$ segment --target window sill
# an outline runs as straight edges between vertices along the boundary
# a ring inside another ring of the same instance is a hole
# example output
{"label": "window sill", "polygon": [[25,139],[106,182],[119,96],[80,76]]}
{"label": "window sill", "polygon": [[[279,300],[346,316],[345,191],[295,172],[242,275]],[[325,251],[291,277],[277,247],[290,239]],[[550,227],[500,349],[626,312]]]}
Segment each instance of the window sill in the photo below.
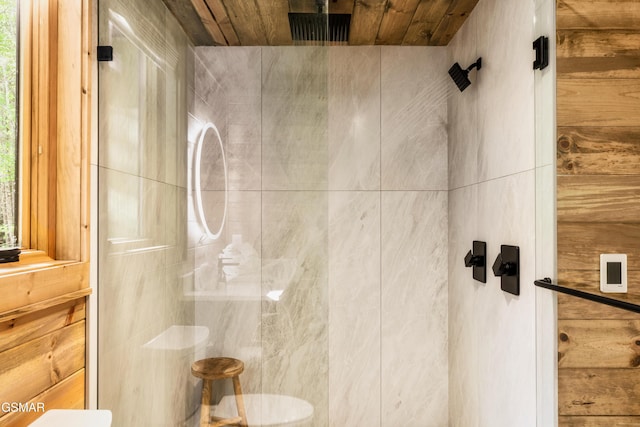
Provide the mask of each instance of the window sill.
{"label": "window sill", "polygon": [[30,272],[36,270],[72,263],[75,261],[63,260],[55,260],[47,256],[44,251],[30,250],[24,250],[20,255],[20,261],[0,264],[0,279],[4,276]]}
{"label": "window sill", "polygon": [[4,296],[0,300],[0,313],[11,312],[27,306],[31,306],[69,294],[89,287],[89,263],[69,260],[53,260],[41,251],[25,251],[18,262],[3,264],[0,268],[0,295]]}

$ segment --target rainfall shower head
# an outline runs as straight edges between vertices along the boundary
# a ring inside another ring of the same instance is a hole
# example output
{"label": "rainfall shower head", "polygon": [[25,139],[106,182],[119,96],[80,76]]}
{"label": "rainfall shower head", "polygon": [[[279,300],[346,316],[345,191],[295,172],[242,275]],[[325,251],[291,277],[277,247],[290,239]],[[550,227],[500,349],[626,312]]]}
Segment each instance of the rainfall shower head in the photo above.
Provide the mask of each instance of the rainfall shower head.
{"label": "rainfall shower head", "polygon": [[482,59],[483,58],[479,58],[474,64],[470,65],[467,69],[463,69],[457,62],[450,68],[448,72],[451,77],[454,81],[458,88],[461,92],[465,90],[471,83],[468,77],[469,72],[474,68],[478,70],[481,69]]}
{"label": "rainfall shower head", "polygon": [[348,39],[350,28],[351,14],[297,13],[289,13],[288,15],[292,39],[295,45],[329,45],[348,44]]}

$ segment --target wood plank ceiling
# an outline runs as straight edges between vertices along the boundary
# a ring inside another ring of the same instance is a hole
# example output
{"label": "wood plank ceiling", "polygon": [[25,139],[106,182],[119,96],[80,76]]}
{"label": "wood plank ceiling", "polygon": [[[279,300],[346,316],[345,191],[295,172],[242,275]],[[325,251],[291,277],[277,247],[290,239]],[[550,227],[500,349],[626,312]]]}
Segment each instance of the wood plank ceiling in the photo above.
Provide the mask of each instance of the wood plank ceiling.
{"label": "wood plank ceiling", "polygon": [[[478,0],[325,0],[324,11],[333,14],[351,14],[351,21],[348,42],[339,44],[358,45],[405,45],[440,46],[447,45],[475,6]],[[162,0],[176,17],[195,45],[244,46],[277,46],[294,44],[289,24],[288,13],[317,13],[316,0]]]}

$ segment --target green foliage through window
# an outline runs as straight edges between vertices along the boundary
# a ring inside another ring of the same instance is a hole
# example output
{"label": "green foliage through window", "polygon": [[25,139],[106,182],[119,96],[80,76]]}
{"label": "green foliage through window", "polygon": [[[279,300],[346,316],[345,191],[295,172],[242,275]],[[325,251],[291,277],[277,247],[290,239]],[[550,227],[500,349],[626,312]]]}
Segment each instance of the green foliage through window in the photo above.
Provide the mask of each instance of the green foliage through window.
{"label": "green foliage through window", "polygon": [[18,53],[17,46],[17,35],[18,9],[17,0],[0,0],[0,247],[11,247],[17,245],[17,221],[18,217],[17,202],[17,154],[18,150],[17,135],[18,131],[17,110]]}

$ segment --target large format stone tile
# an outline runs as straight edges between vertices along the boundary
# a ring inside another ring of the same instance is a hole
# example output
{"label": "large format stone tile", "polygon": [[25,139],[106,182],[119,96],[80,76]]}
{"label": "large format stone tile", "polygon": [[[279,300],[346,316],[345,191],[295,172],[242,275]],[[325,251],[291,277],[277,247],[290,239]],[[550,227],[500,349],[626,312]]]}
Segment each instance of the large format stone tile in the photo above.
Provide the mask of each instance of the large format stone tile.
{"label": "large format stone tile", "polygon": [[381,52],[381,181],[383,190],[447,190],[447,101],[449,86],[446,63],[447,55],[445,49],[429,47],[382,47]]}
{"label": "large format stone tile", "polygon": [[380,188],[380,47],[340,47],[329,49],[329,117],[328,121],[329,131],[329,190],[376,190]]}
{"label": "large format stone tile", "polygon": [[[478,167],[477,163],[479,138],[478,127],[478,86],[479,72],[474,70],[470,73],[469,77],[472,83],[464,92],[460,92],[452,80],[448,82],[450,101],[448,105],[448,166],[449,188],[454,189],[477,182],[478,178]],[[472,13],[449,45],[449,67],[458,62],[462,68],[466,68],[475,62],[478,57],[476,39],[477,39],[478,23],[477,14]],[[480,73],[485,72],[481,68]]]}
{"label": "large format stone tile", "polygon": [[326,190],[328,183],[328,62],[326,49],[318,47],[275,47],[262,49],[263,70],[262,77],[262,189],[267,190]]}
{"label": "large format stone tile", "polygon": [[380,427],[380,296],[380,196],[378,192],[331,192],[329,196],[329,426],[363,425]]}
{"label": "large format stone tile", "polygon": [[482,68],[478,74],[478,129],[480,133],[480,142],[478,154],[478,172],[479,182],[534,168],[535,163],[534,126],[534,77],[532,65],[533,18],[534,14],[533,3],[529,1],[511,0],[506,1],[486,0],[479,3],[475,11],[479,23],[492,23],[483,26],[483,30],[478,29],[478,55],[483,57]]}
{"label": "large format stone tile", "polygon": [[478,427],[479,398],[476,387],[478,372],[477,358],[479,341],[475,325],[476,300],[478,292],[483,292],[487,285],[473,279],[471,269],[464,266],[464,257],[471,248],[473,240],[485,241],[488,236],[482,236],[482,231],[478,230],[477,212],[478,208],[477,184],[450,191],[449,196],[449,226],[448,301],[449,383],[449,415],[450,425],[454,427]]}
{"label": "large format stone tile", "polygon": [[502,244],[520,246],[520,295],[516,296],[500,291],[500,278],[491,276],[486,287],[477,297],[475,323],[478,335],[483,340],[478,352],[478,393],[480,397],[479,414],[480,425],[504,426],[536,426],[536,375],[535,290],[532,284],[535,279],[535,173],[534,170],[479,184],[478,193],[479,206],[478,221],[479,227],[484,230],[491,230],[491,240],[487,242],[488,263],[493,264]]}
{"label": "large format stone tile", "polygon": [[382,271],[381,342],[382,426],[413,425],[446,426],[448,422],[447,265],[447,192],[382,192],[381,214],[382,218]]}
{"label": "large format stone tile", "polygon": [[328,389],[328,250],[328,204],[326,192],[286,191],[264,191],[262,209],[263,243],[262,251],[263,259],[283,263],[283,267],[294,265],[293,274],[284,275],[275,268],[267,270],[263,267],[262,278],[263,293],[273,290],[274,284],[284,291],[278,299],[264,298],[262,305],[262,350],[263,354],[262,385],[263,393],[282,394],[303,398],[314,406],[314,426],[327,425]]}

